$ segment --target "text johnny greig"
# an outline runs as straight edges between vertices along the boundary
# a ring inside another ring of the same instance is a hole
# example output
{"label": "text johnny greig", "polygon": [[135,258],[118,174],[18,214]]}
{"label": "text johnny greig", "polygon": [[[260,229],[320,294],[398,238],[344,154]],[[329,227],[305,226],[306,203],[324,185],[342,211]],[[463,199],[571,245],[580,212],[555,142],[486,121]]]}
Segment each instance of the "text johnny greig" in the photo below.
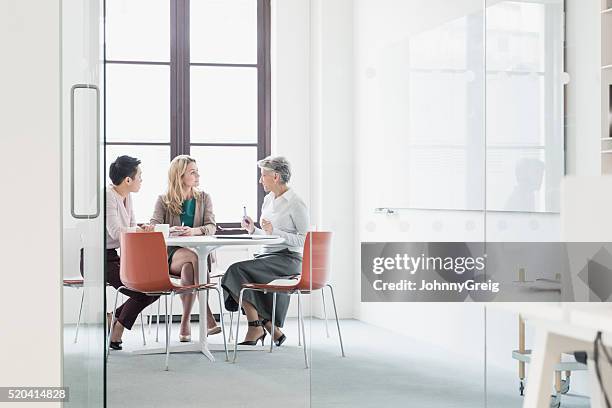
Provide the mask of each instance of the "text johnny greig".
{"label": "text johnny greig", "polygon": [[[381,275],[388,271],[404,271],[410,275],[414,275],[418,271],[426,271],[453,272],[460,276],[467,271],[480,272],[485,269],[486,256],[478,257],[433,257],[422,254],[416,257],[405,254],[397,254],[393,257],[374,257],[372,263],[372,272],[376,275]],[[423,279],[417,282],[409,279],[403,279],[392,282],[387,282],[382,279],[376,279],[371,283],[375,291],[452,291],[460,293],[464,291],[487,291],[495,293],[499,292],[499,283],[489,280],[485,282],[477,282],[471,278],[458,282],[451,282]]]}

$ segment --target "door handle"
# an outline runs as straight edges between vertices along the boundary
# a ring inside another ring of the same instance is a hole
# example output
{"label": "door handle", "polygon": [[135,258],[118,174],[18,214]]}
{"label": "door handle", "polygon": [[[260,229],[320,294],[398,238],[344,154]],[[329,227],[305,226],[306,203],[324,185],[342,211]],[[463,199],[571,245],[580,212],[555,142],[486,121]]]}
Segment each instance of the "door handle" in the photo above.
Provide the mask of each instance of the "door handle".
{"label": "door handle", "polygon": [[[76,84],[71,87],[70,108],[70,138],[71,142],[70,151],[71,158],[70,162],[71,192],[71,216],[77,219],[96,219],[100,214],[100,94],[99,89],[96,85],[88,84]],[[75,91],[78,89],[90,89],[95,91],[96,95],[96,138],[95,142],[96,154],[96,211],[92,214],[80,214],[75,211],[75,185],[74,181],[75,169],[75,138],[74,129],[75,117],[74,113],[75,107]]]}

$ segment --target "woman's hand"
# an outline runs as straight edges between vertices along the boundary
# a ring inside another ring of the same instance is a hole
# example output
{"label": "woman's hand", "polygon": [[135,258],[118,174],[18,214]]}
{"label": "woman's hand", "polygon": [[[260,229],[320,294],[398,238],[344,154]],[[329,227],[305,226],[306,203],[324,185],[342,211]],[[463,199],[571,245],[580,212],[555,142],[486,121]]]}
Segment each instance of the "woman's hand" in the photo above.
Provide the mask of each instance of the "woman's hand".
{"label": "woman's hand", "polygon": [[261,222],[262,228],[266,233],[266,234],[271,235],[273,231],[273,226],[271,222],[269,220],[265,219],[262,218]]}
{"label": "woman's hand", "polygon": [[154,225],[147,224],[144,224],[140,225],[140,227],[143,231],[148,232],[153,232],[155,227],[154,226]]}
{"label": "woman's hand", "polygon": [[199,228],[193,228],[186,226],[182,226],[184,227],[177,227],[176,232],[177,230],[178,235],[183,236],[190,236],[201,235],[201,232]]}
{"label": "woman's hand", "polygon": [[254,233],[255,227],[253,220],[248,216],[245,216],[241,221],[241,228],[245,229],[250,234]]}

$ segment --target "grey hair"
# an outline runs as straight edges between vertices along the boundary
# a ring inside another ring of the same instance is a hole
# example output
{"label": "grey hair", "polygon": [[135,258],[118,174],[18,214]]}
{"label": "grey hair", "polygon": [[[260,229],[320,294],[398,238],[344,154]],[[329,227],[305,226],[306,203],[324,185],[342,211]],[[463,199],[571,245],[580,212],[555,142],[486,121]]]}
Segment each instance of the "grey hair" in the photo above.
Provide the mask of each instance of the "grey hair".
{"label": "grey hair", "polygon": [[269,156],[257,162],[259,168],[263,169],[267,171],[272,171],[278,173],[280,177],[283,184],[287,184],[290,180],[291,176],[291,172],[290,165],[288,161],[285,157],[280,156],[272,157],[274,156]]}

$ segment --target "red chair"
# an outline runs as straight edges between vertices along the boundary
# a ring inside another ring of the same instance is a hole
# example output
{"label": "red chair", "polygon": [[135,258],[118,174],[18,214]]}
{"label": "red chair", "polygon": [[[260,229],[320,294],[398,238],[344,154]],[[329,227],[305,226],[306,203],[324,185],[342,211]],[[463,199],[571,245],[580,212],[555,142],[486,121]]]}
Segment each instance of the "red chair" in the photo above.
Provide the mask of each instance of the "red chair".
{"label": "red chair", "polygon": [[[204,290],[213,290],[217,292],[220,306],[222,306],[221,293],[217,285],[208,283],[183,286],[174,284],[170,279],[165,241],[161,232],[123,232],[120,241],[121,247],[120,270],[120,276],[123,286],[118,289],[112,316],[111,325],[114,324],[118,293],[124,288],[151,296],[164,296],[165,304],[166,351],[165,370],[168,370],[170,332],[169,321],[172,315],[172,306],[174,295],[181,294],[195,293]],[[229,359],[223,322],[221,315],[221,325],[223,332],[226,359]],[[167,295],[172,296],[169,316]],[[107,356],[109,351],[110,339],[110,330],[107,339]]]}
{"label": "red chair", "polygon": [[[304,344],[304,356],[306,368],[308,368],[308,362],[301,296],[303,294],[309,294],[316,290],[322,290],[328,286],[331,293],[338,333],[342,356],[345,356],[333,289],[329,283],[330,273],[330,252],[332,232],[316,232],[308,232],[306,236],[303,253],[302,272],[298,279],[278,279],[267,284],[251,283],[243,284],[240,292],[238,310],[242,309],[243,292],[250,290],[273,294],[273,303],[272,316],[275,317],[276,305],[276,293],[291,295],[298,294],[298,329],[301,325],[302,340]],[[236,362],[238,338],[238,333],[240,314],[238,314],[236,330],[236,337],[234,347],[233,362]],[[275,329],[275,319],[271,318],[271,334]],[[270,351],[271,353],[274,343],[272,334],[271,338]]]}

